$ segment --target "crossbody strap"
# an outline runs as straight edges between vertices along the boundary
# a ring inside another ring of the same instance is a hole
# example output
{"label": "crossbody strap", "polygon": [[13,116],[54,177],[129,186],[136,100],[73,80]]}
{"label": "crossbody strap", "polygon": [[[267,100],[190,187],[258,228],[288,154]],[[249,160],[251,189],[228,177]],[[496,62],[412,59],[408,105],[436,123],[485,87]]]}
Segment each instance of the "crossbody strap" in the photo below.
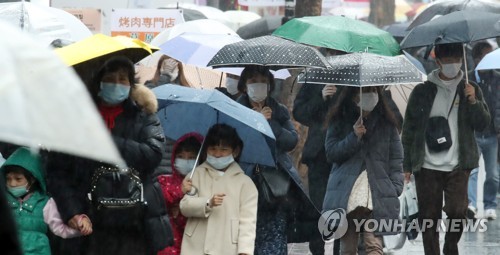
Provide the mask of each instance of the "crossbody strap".
{"label": "crossbody strap", "polygon": [[453,99],[452,103],[449,110],[447,118],[449,118],[450,115],[454,105],[454,103],[458,94],[458,89],[459,89],[458,87],[460,86],[457,86],[455,95]]}

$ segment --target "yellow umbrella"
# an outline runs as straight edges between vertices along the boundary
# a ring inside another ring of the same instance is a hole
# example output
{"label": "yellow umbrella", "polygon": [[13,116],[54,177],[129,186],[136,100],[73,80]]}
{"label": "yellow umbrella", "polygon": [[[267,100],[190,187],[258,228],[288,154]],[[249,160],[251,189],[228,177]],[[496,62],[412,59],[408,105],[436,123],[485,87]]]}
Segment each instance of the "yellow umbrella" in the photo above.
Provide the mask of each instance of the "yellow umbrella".
{"label": "yellow umbrella", "polygon": [[135,63],[148,56],[159,49],[140,40],[122,36],[115,36],[113,37],[102,34],[95,34],[95,35],[64,47],[55,49],[56,54],[62,58],[63,62],[69,66],[73,66],[76,71],[82,79],[88,84],[94,73],[111,57],[120,55],[125,56]]}

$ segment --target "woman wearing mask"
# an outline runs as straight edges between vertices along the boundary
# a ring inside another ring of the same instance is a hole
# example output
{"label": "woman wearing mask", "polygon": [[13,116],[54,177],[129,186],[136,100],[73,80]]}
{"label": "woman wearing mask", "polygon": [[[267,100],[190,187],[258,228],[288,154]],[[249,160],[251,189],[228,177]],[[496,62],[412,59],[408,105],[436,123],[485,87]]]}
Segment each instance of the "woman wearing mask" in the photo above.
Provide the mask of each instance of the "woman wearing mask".
{"label": "woman wearing mask", "polygon": [[88,196],[92,189],[91,185],[96,169],[106,165],[102,163],[51,152],[47,156],[48,164],[48,189],[56,202],[60,207],[60,212],[63,219],[69,226],[80,229],[76,216],[83,214],[89,215],[93,224],[93,234],[86,240],[72,248],[71,252],[62,252],[66,254],[154,254],[168,245],[172,239],[171,230],[165,205],[162,201],[161,191],[158,184],[154,184],[152,173],[159,163],[162,155],[162,144],[165,138],[159,120],[155,114],[157,101],[153,93],[144,87],[135,84],[135,70],[134,65],[128,58],[120,56],[110,58],[100,69],[94,78],[90,88],[90,93],[122,157],[128,166],[136,170],[143,186],[144,199],[147,204],[144,208],[143,215],[126,222],[119,222],[120,217],[116,217],[116,225],[109,226],[109,219],[100,217],[94,213],[97,209],[89,205]]}
{"label": "woman wearing mask", "polygon": [[150,88],[154,88],[154,87],[166,84],[181,84],[180,74],[182,74],[181,65],[178,61],[165,55],[162,55],[159,60],[157,66],[154,77],[152,79],[145,82],[145,85]]}
{"label": "woman wearing mask", "polygon": [[241,95],[240,91],[238,90],[238,86],[239,76],[230,73],[226,73],[226,77],[225,88],[221,87],[217,87],[216,89],[223,93],[227,96],[234,100],[237,100]]}
{"label": "woman wearing mask", "polygon": [[[297,214],[297,207],[311,209],[312,215],[317,211],[305,194],[297,171],[293,166],[293,162],[287,152],[294,149],[298,141],[298,135],[290,119],[288,109],[268,95],[274,90],[274,77],[268,68],[260,66],[248,66],[243,71],[238,86],[239,90],[242,94],[238,102],[262,114],[268,121],[276,138],[277,158],[277,169],[264,166],[251,166],[247,174],[251,175],[259,189],[263,188],[261,180],[262,176],[260,173],[265,171],[278,172],[285,176],[289,184],[286,188],[286,195],[277,198],[273,201],[269,201],[263,196],[263,192],[259,192],[259,200],[256,244],[255,255],[287,255],[288,232],[296,233],[301,232],[301,236],[308,234],[300,231],[288,223],[299,223],[298,217],[305,216]],[[310,220],[318,221],[319,214],[315,218]],[[296,199],[299,203],[290,203]]]}
{"label": "woman wearing mask", "polygon": [[[360,233],[356,231],[356,226],[353,221],[362,219],[389,220],[397,220],[399,216],[399,202],[398,198],[402,191],[403,185],[403,173],[402,169],[403,151],[398,131],[398,122],[393,112],[389,107],[381,87],[364,87],[360,96],[359,88],[349,88],[342,89],[337,102],[330,110],[327,118],[328,128],[325,146],[327,158],[333,165],[328,182],[327,190],[323,206],[324,211],[341,208],[347,212],[348,228],[346,233],[341,239],[341,254],[357,254],[358,240]],[[366,251],[367,254],[383,254],[382,234],[391,234],[392,226],[388,229],[378,229],[374,232],[366,231],[362,232]]]}

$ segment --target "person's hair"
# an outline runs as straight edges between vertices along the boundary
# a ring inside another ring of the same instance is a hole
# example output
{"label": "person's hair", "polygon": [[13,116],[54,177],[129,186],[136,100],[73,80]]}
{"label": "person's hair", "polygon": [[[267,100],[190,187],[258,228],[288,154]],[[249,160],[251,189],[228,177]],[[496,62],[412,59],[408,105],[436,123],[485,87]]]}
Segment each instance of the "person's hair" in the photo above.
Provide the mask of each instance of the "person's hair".
{"label": "person's hair", "polygon": [[246,86],[247,80],[255,76],[256,75],[261,75],[267,77],[269,81],[269,94],[270,94],[274,91],[275,85],[274,75],[273,75],[268,67],[262,66],[249,66],[245,67],[241,74],[237,87],[239,92],[244,93],[246,92]]}
{"label": "person's hair", "polygon": [[463,57],[463,45],[460,43],[452,43],[448,44],[438,44],[436,45],[434,50],[436,58],[439,59],[447,57]]}
{"label": "person's hair", "polygon": [[176,149],[176,153],[185,152],[192,152],[196,154],[197,154],[201,147],[201,143],[200,142],[197,138],[193,137],[188,137],[188,138],[179,143]]}
{"label": "person's hair", "polygon": [[221,145],[230,147],[234,150],[239,149],[240,153],[234,160],[238,161],[240,156],[243,149],[243,142],[239,136],[235,128],[226,124],[214,124],[209,130],[207,134],[204,142],[202,154],[206,155],[208,147]]}
{"label": "person's hair", "polygon": [[157,63],[157,67],[154,76],[151,81],[156,87],[156,85],[160,85],[162,84],[158,84],[160,77],[161,73],[160,73],[163,62],[165,60],[169,59],[170,57],[166,55],[162,55],[159,59]]}
{"label": "person's hair", "polygon": [[28,192],[30,193],[38,189],[39,190],[40,189],[39,184],[36,178],[27,170],[24,167],[16,165],[9,165],[5,167],[5,178],[9,173],[20,174],[21,174],[27,179],[29,188]]}
{"label": "person's hair", "polygon": [[[481,56],[482,58],[483,51],[487,49],[491,49],[493,48],[492,45],[485,41],[482,41],[475,44],[472,50],[472,57],[474,61],[478,60]],[[479,63],[474,63],[477,64]]]}
{"label": "person's hair", "polygon": [[134,63],[128,58],[124,56],[114,56],[107,60],[99,70],[95,76],[93,77],[92,82],[90,88],[90,93],[95,102],[99,102],[97,96],[100,90],[100,83],[105,74],[120,71],[124,71],[128,74],[128,78],[130,82],[132,88],[136,85],[137,80],[135,76],[136,75]]}
{"label": "person's hair", "polygon": [[[324,125],[325,129],[332,121],[345,119],[348,114],[353,111],[359,111],[359,107],[355,103],[353,99],[355,95],[359,94],[359,88],[351,87],[345,87],[340,90],[339,95],[334,105],[329,109]],[[379,103],[373,111],[379,111],[384,118],[392,124],[400,131],[400,125],[393,111],[389,106],[385,94],[383,87],[377,85],[376,89],[379,99]]]}

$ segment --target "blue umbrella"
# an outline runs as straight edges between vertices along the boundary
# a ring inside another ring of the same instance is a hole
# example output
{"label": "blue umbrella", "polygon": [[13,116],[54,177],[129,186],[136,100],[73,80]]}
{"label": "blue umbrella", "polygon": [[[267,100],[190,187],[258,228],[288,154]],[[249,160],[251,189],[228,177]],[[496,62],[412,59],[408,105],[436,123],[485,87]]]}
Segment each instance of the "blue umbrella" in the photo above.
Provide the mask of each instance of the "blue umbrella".
{"label": "blue umbrella", "polygon": [[244,144],[240,159],[241,163],[259,164],[273,167],[276,166],[275,159],[275,137],[269,124],[263,115],[248,108],[238,103],[216,90],[202,90],[176,85],[162,85],[153,89],[159,103],[159,109],[157,113],[163,127],[165,135],[170,138],[176,140],[188,132],[197,132],[201,134],[206,134],[211,126],[218,123],[224,123],[236,128],[237,131]]}

